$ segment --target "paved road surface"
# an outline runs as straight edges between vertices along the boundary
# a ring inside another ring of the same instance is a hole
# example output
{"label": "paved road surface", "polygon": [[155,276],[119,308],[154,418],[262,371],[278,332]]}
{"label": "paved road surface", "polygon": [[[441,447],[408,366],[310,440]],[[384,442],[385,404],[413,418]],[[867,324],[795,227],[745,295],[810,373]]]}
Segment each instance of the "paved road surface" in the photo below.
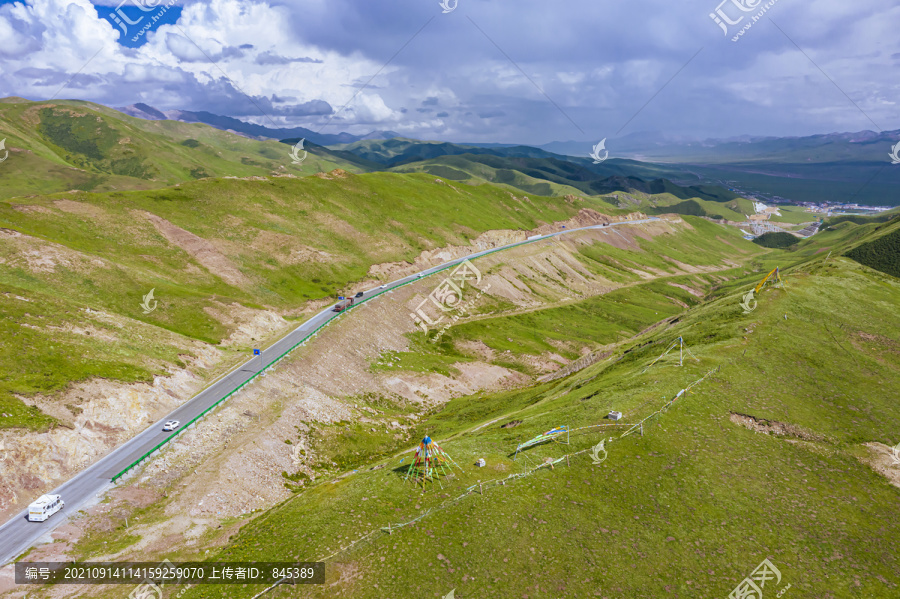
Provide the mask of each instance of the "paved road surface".
{"label": "paved road surface", "polygon": [[[43,537],[49,542],[49,532],[67,520],[67,514],[73,514],[92,499],[105,492],[111,484],[111,478],[172,434],[161,429],[166,420],[178,420],[184,425],[251,378],[264,367],[269,365],[319,327],[338,315],[329,307],[308,320],[257,356],[223,376],[189,401],[159,421],[113,450],[97,462],[49,493],[61,495],[65,503],[64,509],[44,522],[31,522],[26,519],[27,509],[16,515],[0,528],[0,564],[5,564],[24,552]],[[595,226],[563,230],[534,239],[476,253],[423,271],[366,292],[363,299],[373,298],[397,287],[469,259],[487,254],[581,230],[604,228],[650,222],[658,218],[613,223],[607,227]]]}

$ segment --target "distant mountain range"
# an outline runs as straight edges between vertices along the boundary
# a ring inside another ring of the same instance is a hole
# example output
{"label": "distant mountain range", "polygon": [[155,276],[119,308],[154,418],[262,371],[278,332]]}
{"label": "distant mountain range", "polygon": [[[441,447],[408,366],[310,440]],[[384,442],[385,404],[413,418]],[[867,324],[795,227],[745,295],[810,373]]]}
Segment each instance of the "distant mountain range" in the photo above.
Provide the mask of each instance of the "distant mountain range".
{"label": "distant mountain range", "polygon": [[[601,195],[619,191],[640,196],[663,195],[662,203],[693,199],[716,204],[736,199],[738,195],[718,187],[702,185],[698,177],[677,168],[614,158],[597,166],[589,159],[571,158],[528,146],[486,147],[398,138],[361,140],[325,147],[307,139],[299,162],[290,151],[297,138],[261,140],[193,121],[196,117],[258,133],[237,120],[208,114],[160,111],[146,105],[137,105],[128,110],[140,118],[89,102],[73,100],[33,102],[16,98],[0,101],[0,127],[12,158],[4,166],[0,198],[77,189],[101,193],[167,187],[197,179],[272,176],[302,176],[338,169],[360,173],[379,171],[428,174],[461,183],[501,185],[511,193],[550,196]],[[298,129],[265,130],[268,134],[298,133]],[[634,198],[624,201],[631,210],[642,200]]]}
{"label": "distant mountain range", "polygon": [[[869,161],[879,163],[890,162],[888,155],[893,145],[900,141],[900,130],[879,132],[867,131],[822,134],[800,137],[744,136],[722,139],[697,140],[671,136],[660,132],[640,132],[617,138],[607,139],[605,146],[613,157],[679,162],[716,164],[754,162],[807,164],[812,163],[849,162],[860,162]],[[568,141],[544,144],[538,147],[548,151],[575,156],[587,156],[592,143]]]}
{"label": "distant mountain range", "polygon": [[221,130],[229,131],[255,138],[281,140],[289,138],[305,139],[319,145],[343,144],[368,139],[389,139],[400,135],[391,131],[374,131],[361,136],[343,132],[336,134],[323,134],[302,127],[282,128],[273,128],[247,122],[231,117],[219,115],[204,111],[195,111],[175,110],[161,111],[142,102],[114,109],[130,116],[147,120],[170,120],[191,123],[203,123]]}
{"label": "distant mountain range", "polygon": [[[609,159],[597,163],[587,156],[592,142],[556,142],[539,147],[509,144],[464,144],[403,138],[391,131],[375,131],[363,136],[346,133],[323,135],[302,127],[272,128],[202,111],[160,110],[142,103],[118,110],[78,100],[33,102],[19,98],[0,99],[0,129],[19,169],[11,179],[8,167],[0,197],[75,189],[98,191],[157,188],[206,177],[240,177],[285,174],[306,175],[338,168],[354,172],[421,172],[459,182],[501,184],[536,196],[603,195],[619,192],[634,193],[636,197],[665,194],[673,200],[710,202],[708,213],[728,216],[713,205],[733,202],[739,196],[777,202],[804,201],[900,206],[900,166],[892,165],[889,154],[900,132],[839,133],[793,138],[755,137],[694,141],[647,132],[606,140]],[[309,158],[298,162],[291,157],[290,146],[303,138]]]}
{"label": "distant mountain range", "polygon": [[[612,158],[629,158],[641,160],[687,163],[724,164],[753,162],[803,164],[841,162],[885,162],[893,145],[900,140],[900,130],[880,132],[867,131],[823,134],[801,137],[749,136],[699,140],[657,132],[639,132],[616,138],[608,138],[605,144]],[[373,131],[365,135],[356,135],[344,132],[336,134],[323,134],[303,127],[273,128],[203,111],[168,110],[163,112],[143,102],[115,109],[131,116],[148,120],[171,120],[189,123],[203,123],[219,129],[261,139],[294,140],[305,139],[321,146],[342,146],[365,140],[389,140],[401,136],[392,131]],[[592,147],[598,140],[588,141],[558,141],[536,146],[528,146],[519,144],[426,142],[415,151],[415,158],[426,159],[460,151],[443,151],[449,149],[466,148],[469,152],[499,155],[525,155],[535,157],[548,157],[540,154],[586,158]],[[411,157],[395,156],[391,167]],[[372,158],[354,151],[363,158]],[[355,149],[340,147],[336,150]]]}

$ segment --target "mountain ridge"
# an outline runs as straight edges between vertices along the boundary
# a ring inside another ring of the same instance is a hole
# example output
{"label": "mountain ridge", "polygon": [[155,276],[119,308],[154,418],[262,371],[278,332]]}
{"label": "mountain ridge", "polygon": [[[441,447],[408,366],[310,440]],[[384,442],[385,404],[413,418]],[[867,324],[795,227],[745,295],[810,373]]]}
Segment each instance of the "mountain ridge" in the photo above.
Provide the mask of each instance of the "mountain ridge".
{"label": "mountain ridge", "polygon": [[344,132],[336,134],[324,134],[302,127],[269,127],[252,123],[235,118],[204,111],[172,110],[162,111],[143,103],[138,103],[113,109],[133,117],[148,120],[170,120],[191,123],[203,123],[225,131],[230,131],[250,137],[280,140],[288,138],[303,138],[321,145],[329,145],[369,139],[386,139],[400,135],[391,131],[372,131],[364,135],[356,135]]}

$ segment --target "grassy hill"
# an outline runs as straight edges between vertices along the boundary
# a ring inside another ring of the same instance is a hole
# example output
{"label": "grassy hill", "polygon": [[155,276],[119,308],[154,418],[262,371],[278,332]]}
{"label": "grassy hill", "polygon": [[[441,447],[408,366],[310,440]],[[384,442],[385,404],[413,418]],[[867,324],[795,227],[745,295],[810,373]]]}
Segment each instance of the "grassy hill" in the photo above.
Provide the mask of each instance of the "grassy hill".
{"label": "grassy hill", "polygon": [[80,101],[29,102],[23,100],[0,102],[0,129],[5,137],[9,158],[0,165],[0,199],[73,190],[102,192],[160,188],[207,177],[242,177],[278,174],[307,175],[336,168],[358,171],[357,166],[335,156],[323,148],[308,144],[309,156],[299,165],[292,164],[289,147],[274,141],[257,141],[199,124],[191,124],[174,121],[150,121],[134,118],[96,104]]}
{"label": "grassy hill", "polygon": [[[525,388],[458,398],[423,417],[413,437],[432,435],[461,466],[452,477],[418,490],[402,480],[411,456],[407,450],[384,459],[364,425],[322,427],[315,437],[324,462],[335,459],[349,475],[322,481],[257,518],[205,558],[212,560],[326,560],[327,585],[276,587],[266,597],[325,597],[444,596],[453,589],[460,598],[489,596],[724,597],[766,557],[781,571],[780,591],[788,584],[796,596],[891,597],[900,585],[900,568],[892,557],[900,548],[900,522],[895,518],[900,492],[868,466],[867,442],[894,443],[899,420],[900,322],[884,318],[884,307],[900,303],[900,281],[840,257],[824,262],[823,246],[806,239],[794,253],[776,250],[726,272],[682,313],[665,312],[663,325],[639,333],[664,303],[654,283],[639,284],[601,298],[523,316],[490,316],[450,329],[446,342],[427,351],[452,352],[465,339],[480,339],[497,350],[543,351],[545,339],[581,338],[600,344],[620,340],[608,358],[562,379]],[[697,260],[740,241],[717,237],[718,226],[689,218],[697,233],[686,245],[676,238],[641,245],[647,255]],[[745,314],[740,305],[744,293],[775,265],[781,265],[786,287],[762,290],[755,310]],[[194,587],[185,597],[252,597],[262,588]],[[515,453],[517,444],[562,424],[571,428],[571,435]],[[679,336],[697,358],[680,365],[672,355],[647,368]],[[644,421],[643,429],[624,437],[603,418],[611,409],[622,411],[628,424]],[[843,236],[827,240],[835,247],[874,233],[849,222]],[[592,462],[590,449],[606,439],[599,465]],[[605,258],[618,263],[624,253]],[[483,456],[486,468],[472,465]],[[625,340],[615,331],[625,325]]]}
{"label": "grassy hill", "polygon": [[471,182],[486,182],[508,185],[527,192],[545,195],[561,195],[575,193],[593,195],[609,194],[614,191],[633,191],[648,194],[670,194],[682,199],[696,198],[716,202],[734,201],[738,196],[721,188],[710,186],[679,186],[667,179],[657,178],[661,172],[674,176],[684,174],[667,170],[657,169],[652,165],[613,159],[596,166],[587,161],[519,156],[499,156],[484,154],[458,154],[406,163],[392,169],[398,172],[425,172],[458,181]]}
{"label": "grassy hill", "polygon": [[459,144],[398,139],[361,141],[327,148],[306,142],[307,157],[300,165],[292,163],[289,146],[300,140],[291,138],[280,142],[255,140],[202,124],[165,120],[150,121],[131,117],[106,107],[83,101],[30,102],[12,97],[0,103],[0,126],[11,156],[0,168],[4,183],[0,199],[73,190],[99,192],[156,189],[205,178],[287,175],[302,176],[340,168],[352,172],[391,170],[398,172],[422,172],[459,182],[503,184],[530,194],[550,196],[579,194],[598,195],[618,190],[655,194],[667,193],[679,198],[721,202],[734,201],[738,196],[719,187],[699,185],[680,186],[670,180],[698,181],[697,177],[678,168],[626,160],[613,159],[596,166],[587,158],[569,158],[527,146],[486,148]]}
{"label": "grassy hill", "polygon": [[787,248],[798,243],[799,239],[795,236],[788,233],[780,232],[768,232],[754,239],[754,242],[764,247],[773,248]]}
{"label": "grassy hill", "polygon": [[700,182],[696,176],[677,167],[614,158],[597,165],[587,158],[564,156],[529,146],[510,146],[488,147],[442,142],[426,142],[397,138],[388,140],[366,140],[329,147],[338,155],[349,159],[352,155],[366,161],[366,165],[379,164],[397,172],[424,172],[456,181],[475,183],[486,182],[508,185],[529,193],[544,195],[562,195],[576,193],[596,195],[616,190],[635,190],[650,194],[669,193],[683,199],[694,198],[723,202],[734,200],[737,195],[719,187],[673,183],[670,179]]}
{"label": "grassy hill", "polygon": [[900,222],[893,222],[889,225],[883,226],[876,229],[881,234],[871,240],[856,246],[844,255],[864,265],[896,277],[900,278]]}
{"label": "grassy hill", "polygon": [[328,147],[333,150],[345,152],[390,167],[436,158],[463,154],[482,155],[501,157],[526,157],[542,159],[549,158],[563,160],[568,158],[535,147],[527,146],[484,146],[468,144],[459,144],[448,142],[422,141],[398,137],[386,140],[363,140],[347,144],[339,144]]}
{"label": "grassy hill", "polygon": [[[528,229],[574,216],[583,207],[606,207],[589,199],[576,206],[560,198],[534,198],[527,203],[494,186],[454,188],[429,176],[385,173],[358,175],[336,172],[326,178],[208,179],[159,190],[101,193],[70,193],[0,201],[0,326],[6,349],[0,363],[6,374],[0,384],[0,412],[13,415],[0,420],[0,427],[46,428],[53,420],[26,406],[14,395],[53,394],[80,380],[98,376],[122,381],[147,380],[170,364],[181,365],[180,355],[196,355],[193,341],[216,345],[237,326],[225,324],[212,313],[233,302],[243,306],[292,314],[307,303],[332,297],[365,279],[372,264],[413,261],[423,250],[465,244],[489,229]],[[153,288],[160,307],[147,316],[140,306],[141,298]],[[96,312],[127,324],[127,335]]]}

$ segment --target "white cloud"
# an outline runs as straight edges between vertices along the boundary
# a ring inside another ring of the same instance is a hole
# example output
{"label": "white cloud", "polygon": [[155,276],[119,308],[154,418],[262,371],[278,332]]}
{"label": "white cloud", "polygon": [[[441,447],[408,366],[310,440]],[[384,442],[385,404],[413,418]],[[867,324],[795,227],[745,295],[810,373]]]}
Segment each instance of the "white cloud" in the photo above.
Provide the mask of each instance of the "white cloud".
{"label": "white cloud", "polygon": [[[717,1],[614,3],[574,0],[561,5],[534,0],[508,4],[471,0],[450,15],[441,15],[437,3],[402,2],[394,6],[334,0],[222,0],[177,0],[183,9],[177,24],[161,24],[147,33],[144,46],[127,49],[118,42],[121,30],[86,0],[31,0],[0,6],[1,94],[47,99],[71,79],[61,94],[116,106],[141,101],[162,109],[206,110],[268,124],[317,127],[333,119],[329,128],[363,132],[373,127],[388,127],[414,136],[461,135],[472,141],[519,141],[582,137],[569,118],[589,137],[608,135],[634,116],[625,133],[651,129],[718,137],[739,134],[800,134],[844,128],[873,128],[854,106],[767,18],[757,24],[737,43],[730,42],[707,16]],[[900,127],[896,106],[900,84],[894,81],[900,42],[891,28],[900,18],[900,8],[888,0],[820,0],[814,7],[781,1],[768,13],[840,87],[885,129]],[[343,106],[377,73],[369,86],[339,115],[324,114]],[[688,67],[685,63],[702,45],[704,49]],[[118,0],[102,0],[102,6],[116,8]],[[488,129],[478,114],[492,114]],[[656,94],[651,103],[635,117],[635,111]],[[549,102],[529,78],[553,100]]]}

